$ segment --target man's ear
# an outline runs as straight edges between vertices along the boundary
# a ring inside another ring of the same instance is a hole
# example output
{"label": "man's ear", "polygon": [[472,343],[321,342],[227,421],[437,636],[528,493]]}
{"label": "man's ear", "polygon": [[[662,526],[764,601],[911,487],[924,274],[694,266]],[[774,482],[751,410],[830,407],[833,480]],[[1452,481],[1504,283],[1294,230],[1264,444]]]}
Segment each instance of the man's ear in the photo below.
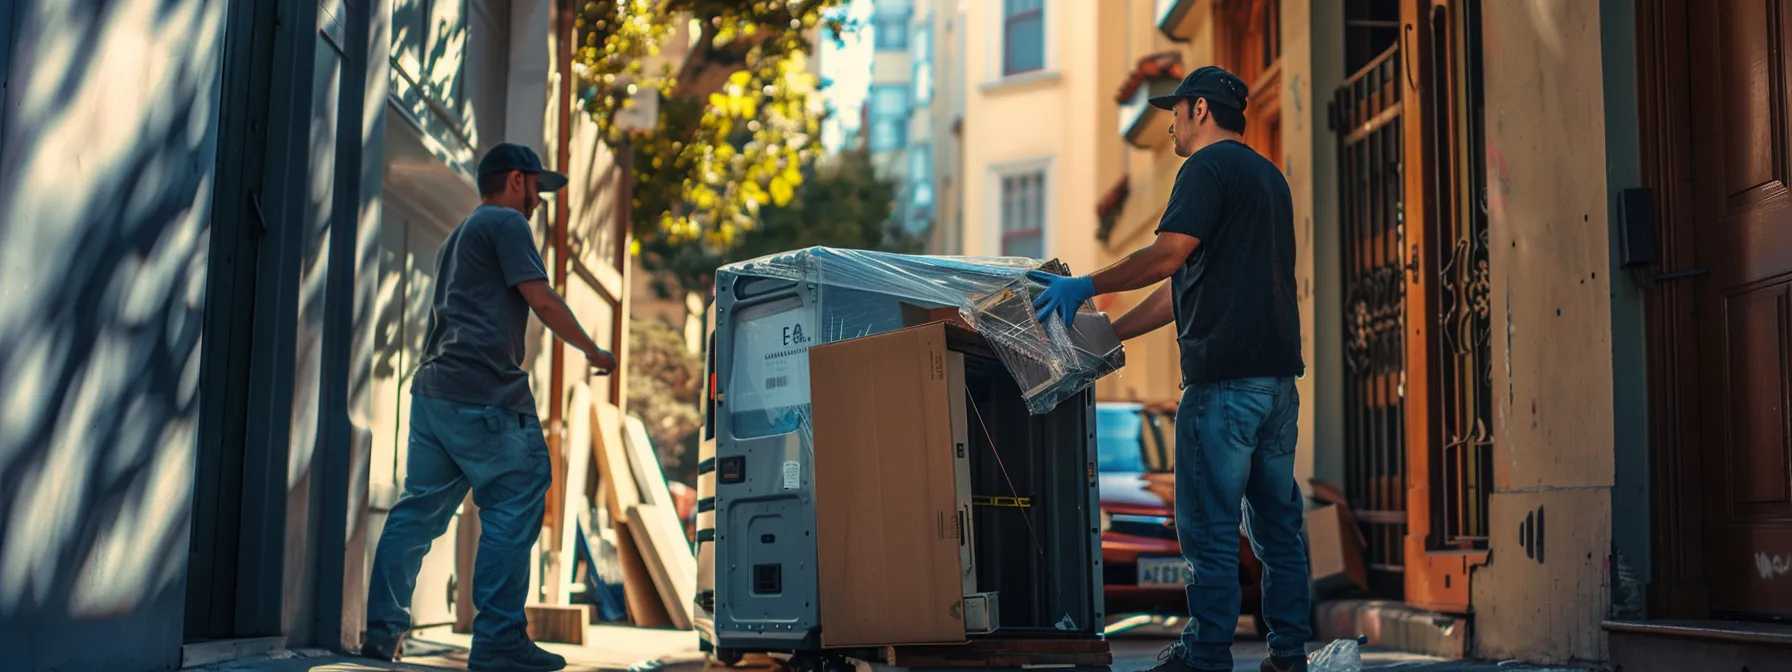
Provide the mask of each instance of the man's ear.
{"label": "man's ear", "polygon": [[527,191],[527,176],[521,171],[511,171],[509,175],[508,181],[511,187],[514,187],[517,192],[522,193]]}

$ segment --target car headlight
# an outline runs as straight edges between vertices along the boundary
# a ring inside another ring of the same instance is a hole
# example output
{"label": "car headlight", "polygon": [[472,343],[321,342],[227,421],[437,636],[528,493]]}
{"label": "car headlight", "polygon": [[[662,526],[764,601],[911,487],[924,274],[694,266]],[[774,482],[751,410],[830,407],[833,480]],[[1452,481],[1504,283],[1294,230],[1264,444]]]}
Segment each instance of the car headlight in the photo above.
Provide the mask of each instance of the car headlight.
{"label": "car headlight", "polygon": [[1104,533],[1110,531],[1112,527],[1112,516],[1106,511],[1100,511],[1099,523],[1100,531]]}

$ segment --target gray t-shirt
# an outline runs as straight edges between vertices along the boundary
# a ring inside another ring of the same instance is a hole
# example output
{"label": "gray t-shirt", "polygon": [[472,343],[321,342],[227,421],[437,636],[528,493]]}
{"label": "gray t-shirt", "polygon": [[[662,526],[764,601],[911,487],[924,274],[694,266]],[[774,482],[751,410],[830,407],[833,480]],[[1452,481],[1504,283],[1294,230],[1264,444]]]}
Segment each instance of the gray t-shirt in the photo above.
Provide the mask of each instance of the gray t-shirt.
{"label": "gray t-shirt", "polygon": [[529,223],[517,210],[482,204],[446,240],[438,254],[436,282],[423,354],[413,382],[413,394],[456,402],[502,408],[532,416],[537,413],[527,373],[522,367],[530,307],[516,287],[519,283],[548,278]]}

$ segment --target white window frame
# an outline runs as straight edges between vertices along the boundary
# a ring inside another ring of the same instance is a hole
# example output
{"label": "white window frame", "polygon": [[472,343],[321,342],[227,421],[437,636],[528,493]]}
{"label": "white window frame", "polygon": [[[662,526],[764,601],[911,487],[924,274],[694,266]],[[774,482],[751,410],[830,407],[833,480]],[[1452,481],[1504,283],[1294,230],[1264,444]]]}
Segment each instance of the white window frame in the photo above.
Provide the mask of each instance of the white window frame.
{"label": "white window frame", "polygon": [[1011,75],[1005,74],[1005,3],[1001,0],[987,0],[988,16],[985,22],[986,37],[984,41],[986,51],[985,66],[981,88],[989,89],[1058,79],[1060,66],[1058,40],[1063,24],[1066,4],[1060,0],[1043,0],[1044,22],[1043,50],[1044,54],[1042,69]]}
{"label": "white window frame", "polygon": [[1057,202],[1055,166],[1055,156],[1044,156],[1034,158],[988,164],[985,171],[986,185],[983,191],[985,220],[991,224],[985,228],[982,245],[988,256],[998,256],[1002,254],[1003,223],[1002,178],[1037,172],[1043,175],[1042,193],[1041,250],[1046,259],[1053,257],[1057,219]]}

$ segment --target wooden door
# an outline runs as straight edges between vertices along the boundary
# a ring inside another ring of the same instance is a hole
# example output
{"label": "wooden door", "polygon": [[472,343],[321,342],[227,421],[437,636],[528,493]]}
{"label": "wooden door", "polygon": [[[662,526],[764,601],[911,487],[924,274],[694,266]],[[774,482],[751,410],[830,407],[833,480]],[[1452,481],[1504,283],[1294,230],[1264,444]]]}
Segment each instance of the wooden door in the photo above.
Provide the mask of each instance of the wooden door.
{"label": "wooden door", "polygon": [[1792,383],[1792,192],[1787,188],[1792,167],[1792,125],[1788,87],[1792,54],[1787,53],[1788,3],[1781,0],[1737,0],[1717,3],[1691,2],[1687,5],[1689,62],[1692,249],[1694,275],[1675,281],[1692,283],[1692,313],[1700,370],[1678,393],[1697,398],[1697,439],[1702,465],[1706,531],[1705,563],[1711,611],[1721,615],[1792,616],[1792,433],[1788,395]]}

